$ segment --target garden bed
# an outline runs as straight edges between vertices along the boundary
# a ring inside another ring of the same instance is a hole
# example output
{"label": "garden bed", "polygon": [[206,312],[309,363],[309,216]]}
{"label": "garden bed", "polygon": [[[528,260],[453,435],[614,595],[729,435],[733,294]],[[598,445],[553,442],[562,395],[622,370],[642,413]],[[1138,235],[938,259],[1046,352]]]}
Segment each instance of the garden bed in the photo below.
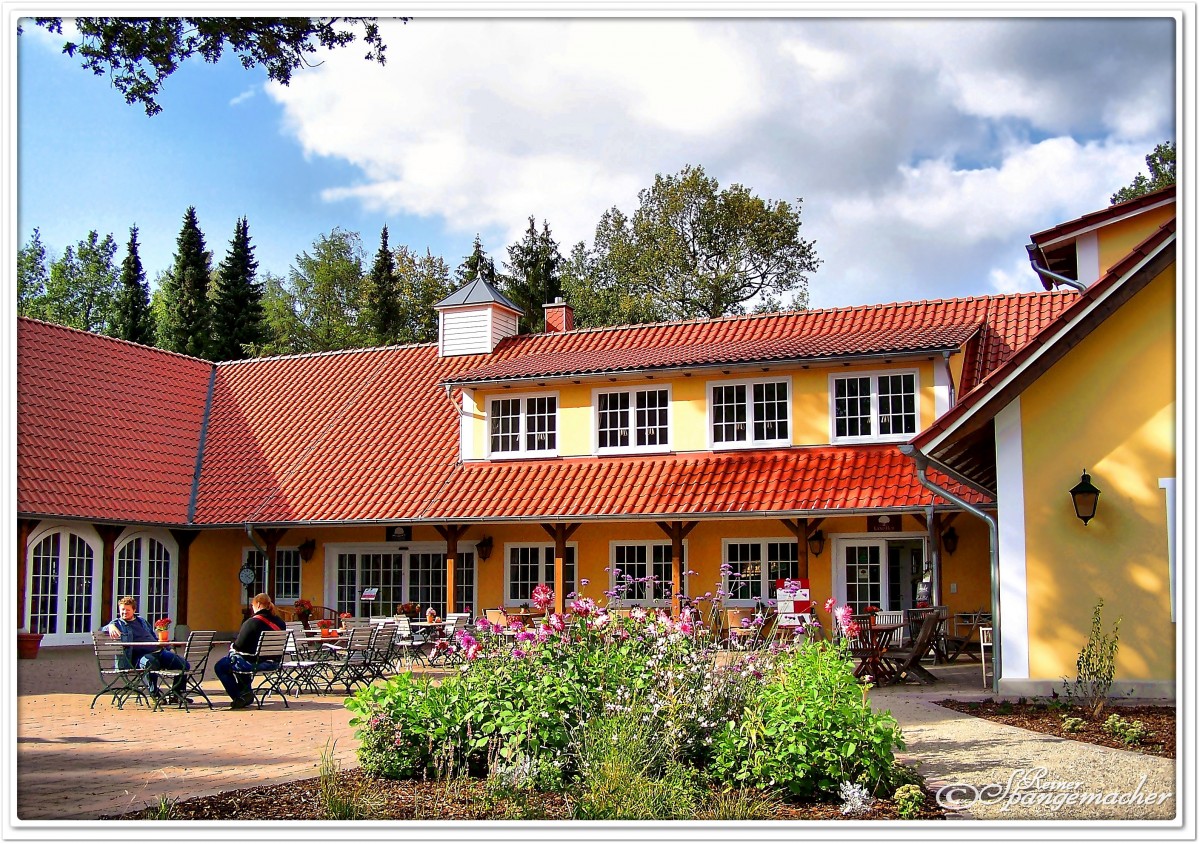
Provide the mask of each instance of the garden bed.
{"label": "garden bed", "polygon": [[[489,789],[486,780],[467,778],[446,782],[370,778],[359,770],[338,772],[337,789],[341,795],[355,794],[367,820],[568,820],[572,818],[570,802],[560,793]],[[263,786],[190,799],[103,819],[242,820],[331,820],[319,777],[279,785]],[[745,792],[743,805],[753,806],[753,812],[739,817],[736,812],[698,819],[723,820],[900,820],[893,802],[878,799],[870,812],[852,817],[843,815],[837,802],[788,803],[760,793]],[[913,820],[942,820],[945,814],[927,792],[924,808]]]}
{"label": "garden bed", "polygon": [[[1098,720],[1093,721],[1084,717],[1084,711],[1080,708],[1046,703],[1021,701],[1015,702],[989,700],[981,701],[962,701],[948,699],[937,702],[943,707],[984,719],[1062,738],[1153,755],[1171,759],[1175,759],[1176,711],[1172,706],[1112,706],[1105,709]],[[1138,743],[1129,745],[1105,729],[1105,722],[1113,712],[1127,721],[1141,721],[1149,733]],[[1080,718],[1082,722],[1074,732],[1063,727],[1063,719],[1068,717]]]}

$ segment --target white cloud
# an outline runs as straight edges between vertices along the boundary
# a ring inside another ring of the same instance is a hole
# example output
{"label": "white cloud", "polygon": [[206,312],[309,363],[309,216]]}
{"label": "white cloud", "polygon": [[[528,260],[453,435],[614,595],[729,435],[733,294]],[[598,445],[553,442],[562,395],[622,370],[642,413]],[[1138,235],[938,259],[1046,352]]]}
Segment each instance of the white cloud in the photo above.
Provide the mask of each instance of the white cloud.
{"label": "white cloud", "polygon": [[237,106],[249,100],[255,96],[257,92],[257,88],[250,88],[229,100],[229,105],[233,107]]}
{"label": "white cloud", "polygon": [[1173,33],[1169,21],[949,20],[420,20],[385,28],[389,59],[386,68],[366,63],[355,50],[331,52],[321,67],[295,76],[290,87],[268,86],[269,95],[283,105],[286,127],[309,156],[332,157],[357,167],[359,179],[322,192],[326,201],[359,203],[368,210],[441,218],[449,231],[515,239],[530,214],[547,219],[561,244],[589,239],[602,211],[613,205],[632,211],[638,189],[686,164],[700,164],[724,185],[741,181],[765,199],[804,199],[804,236],[815,239],[824,265],[811,281],[814,304],[965,294],[1015,282],[1013,254],[1034,230],[1104,206],[1110,194],[1142,169],[1145,153],[1173,132]]}

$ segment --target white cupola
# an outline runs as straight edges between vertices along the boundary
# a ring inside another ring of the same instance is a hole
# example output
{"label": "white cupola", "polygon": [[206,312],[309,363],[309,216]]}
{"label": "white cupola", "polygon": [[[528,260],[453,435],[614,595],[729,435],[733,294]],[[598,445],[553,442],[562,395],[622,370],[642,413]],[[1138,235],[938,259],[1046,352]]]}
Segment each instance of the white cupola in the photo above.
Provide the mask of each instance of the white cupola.
{"label": "white cupola", "polygon": [[439,357],[491,353],[502,339],[518,334],[518,319],[525,313],[483,278],[477,278],[454,292],[434,306],[439,315]]}

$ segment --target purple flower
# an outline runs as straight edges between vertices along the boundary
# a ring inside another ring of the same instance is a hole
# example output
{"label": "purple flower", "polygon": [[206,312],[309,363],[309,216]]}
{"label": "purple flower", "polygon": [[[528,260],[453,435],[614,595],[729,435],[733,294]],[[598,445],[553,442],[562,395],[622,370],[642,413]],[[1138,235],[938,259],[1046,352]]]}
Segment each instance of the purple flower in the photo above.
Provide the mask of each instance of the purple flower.
{"label": "purple flower", "polygon": [[523,650],[519,648],[514,648],[511,653],[513,659],[522,659],[526,657],[527,653]]}

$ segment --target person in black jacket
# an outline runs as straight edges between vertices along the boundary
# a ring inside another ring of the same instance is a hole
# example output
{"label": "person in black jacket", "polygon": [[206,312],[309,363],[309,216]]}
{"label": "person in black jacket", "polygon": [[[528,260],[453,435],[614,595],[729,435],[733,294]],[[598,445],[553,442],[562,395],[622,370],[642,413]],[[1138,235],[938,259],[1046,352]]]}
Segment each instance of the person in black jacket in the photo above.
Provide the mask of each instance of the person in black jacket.
{"label": "person in black jacket", "polygon": [[[270,597],[264,593],[259,593],[250,601],[255,612],[242,625],[228,655],[217,662],[214,671],[232,701],[230,709],[244,709],[255,700],[251,689],[252,677],[249,673],[235,674],[235,671],[249,672],[255,666],[246,656],[257,652],[260,636],[266,630],[286,630],[286,624],[275,614],[275,607]],[[263,660],[259,667],[272,667],[269,662]]]}

